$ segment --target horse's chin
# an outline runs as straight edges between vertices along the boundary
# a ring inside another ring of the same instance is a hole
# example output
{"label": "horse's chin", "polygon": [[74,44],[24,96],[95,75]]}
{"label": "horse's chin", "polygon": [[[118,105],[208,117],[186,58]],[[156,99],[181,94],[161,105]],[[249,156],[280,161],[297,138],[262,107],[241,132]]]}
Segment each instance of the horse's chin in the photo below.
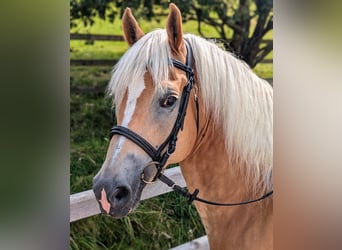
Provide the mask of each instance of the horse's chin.
{"label": "horse's chin", "polygon": [[118,210],[119,209],[110,209],[110,210],[109,214],[103,213],[113,218],[118,219],[126,216],[133,212],[138,206],[139,203],[136,203],[136,205],[123,208]]}

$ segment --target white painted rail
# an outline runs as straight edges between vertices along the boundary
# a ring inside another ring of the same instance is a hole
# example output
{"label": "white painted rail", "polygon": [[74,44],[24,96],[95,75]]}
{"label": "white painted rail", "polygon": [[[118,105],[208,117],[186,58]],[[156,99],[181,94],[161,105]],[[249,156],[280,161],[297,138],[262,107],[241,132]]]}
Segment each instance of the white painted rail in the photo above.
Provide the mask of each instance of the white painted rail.
{"label": "white painted rail", "polygon": [[[85,218],[101,213],[100,212],[99,206],[91,189],[86,191],[70,195],[70,222],[76,221]],[[173,191],[173,190],[163,183],[158,181],[153,184],[147,185],[144,189],[142,195],[141,200],[145,200],[156,196]],[[169,250],[209,250],[209,248],[207,236],[202,236],[202,237],[178,246]],[[172,179],[176,183],[181,186],[185,188],[186,184],[181,172],[180,167],[174,167],[169,169],[165,170],[165,175]]]}
{"label": "white painted rail", "polygon": [[196,239],[178,246],[170,249],[171,250],[210,250],[207,236],[203,236],[201,237]]}
{"label": "white painted rail", "polygon": [[[95,215],[100,213],[99,205],[96,200],[92,190],[89,190],[71,195],[70,196],[70,222],[76,221],[81,219]],[[141,200],[145,200],[166,193],[174,191],[162,182],[158,181],[153,184],[147,185],[144,189],[142,195]],[[176,183],[184,188],[186,186],[185,181],[183,177],[179,166],[165,170],[165,175],[172,179]]]}

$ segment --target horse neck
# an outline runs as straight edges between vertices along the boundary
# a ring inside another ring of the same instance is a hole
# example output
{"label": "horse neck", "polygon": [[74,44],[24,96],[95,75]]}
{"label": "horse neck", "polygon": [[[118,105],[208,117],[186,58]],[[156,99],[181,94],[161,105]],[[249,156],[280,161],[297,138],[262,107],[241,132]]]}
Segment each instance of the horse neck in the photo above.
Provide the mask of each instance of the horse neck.
{"label": "horse neck", "polygon": [[[199,197],[213,201],[226,203],[233,202],[237,202],[256,198],[255,195],[259,197],[264,194],[253,194],[248,186],[244,177],[243,171],[237,171],[241,167],[237,163],[231,162],[226,152],[224,138],[222,129],[214,126],[211,121],[210,117],[202,113],[201,130],[194,150],[188,158],[180,164],[188,188],[191,193],[197,187],[199,190]],[[221,207],[208,205],[197,202],[194,202],[207,232],[211,249],[227,249],[227,247],[234,249],[258,249],[258,245],[263,249],[272,249],[272,199],[268,199],[255,203],[241,206],[231,207]]]}

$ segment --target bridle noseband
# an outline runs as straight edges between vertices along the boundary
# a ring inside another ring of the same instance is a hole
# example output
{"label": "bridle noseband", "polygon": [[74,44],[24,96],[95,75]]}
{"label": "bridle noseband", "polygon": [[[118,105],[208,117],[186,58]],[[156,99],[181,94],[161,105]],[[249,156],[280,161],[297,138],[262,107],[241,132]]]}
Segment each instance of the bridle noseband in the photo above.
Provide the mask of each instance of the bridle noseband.
{"label": "bridle noseband", "polygon": [[[146,184],[150,184],[158,179],[170,187],[179,194],[187,198],[190,205],[195,200],[212,205],[226,206],[243,205],[261,200],[273,194],[273,189],[272,191],[257,199],[236,203],[218,203],[202,199],[196,196],[200,190],[196,189],[192,194],[185,189],[176,184],[170,179],[162,173],[164,167],[171,154],[175,151],[177,139],[179,131],[183,128],[186,112],[190,97],[190,92],[194,86],[194,82],[193,61],[192,63],[193,56],[191,47],[185,39],[185,43],[187,52],[185,64],[175,59],[171,59],[170,64],[186,73],[187,78],[187,82],[183,90],[178,113],[175,123],[169,135],[163,143],[157,149],[141,136],[128,128],[121,126],[114,126],[111,130],[110,138],[116,134],[124,136],[136,144],[142,149],[151,157],[152,161],[144,167],[155,164],[157,171],[152,181],[145,180],[144,174],[142,173],[141,180]],[[199,112],[197,95],[195,95],[197,114],[197,119],[196,123],[198,132],[199,126]]]}

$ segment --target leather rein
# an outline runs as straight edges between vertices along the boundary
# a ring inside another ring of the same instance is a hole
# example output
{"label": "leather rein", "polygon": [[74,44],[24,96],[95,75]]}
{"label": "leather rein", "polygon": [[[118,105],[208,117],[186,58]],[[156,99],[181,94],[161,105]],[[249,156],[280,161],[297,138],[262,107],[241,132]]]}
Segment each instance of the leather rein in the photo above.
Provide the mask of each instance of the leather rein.
{"label": "leather rein", "polygon": [[[185,72],[188,80],[183,90],[178,113],[175,123],[169,135],[163,143],[157,149],[142,137],[133,131],[123,126],[115,126],[111,128],[110,138],[116,134],[127,138],[136,144],[148,154],[151,158],[152,162],[148,163],[146,167],[152,165],[156,165],[157,171],[152,181],[148,181],[144,179],[144,173],[142,173],[141,179],[146,185],[154,182],[158,179],[173,189],[177,193],[184,197],[188,198],[188,204],[191,204],[194,200],[211,205],[224,206],[234,206],[248,204],[262,200],[273,194],[273,190],[256,199],[235,203],[220,203],[207,200],[197,197],[199,190],[197,189],[192,193],[174,183],[173,181],[163,174],[163,169],[170,155],[175,151],[177,139],[179,131],[183,128],[186,112],[190,97],[190,93],[194,85],[194,74],[192,66],[193,65],[192,58],[192,50],[190,45],[185,40],[186,50],[187,48],[186,65],[175,59],[171,59],[171,65]],[[197,113],[197,119],[196,123],[198,132],[199,126],[199,114],[198,99],[195,92],[195,98]]]}

